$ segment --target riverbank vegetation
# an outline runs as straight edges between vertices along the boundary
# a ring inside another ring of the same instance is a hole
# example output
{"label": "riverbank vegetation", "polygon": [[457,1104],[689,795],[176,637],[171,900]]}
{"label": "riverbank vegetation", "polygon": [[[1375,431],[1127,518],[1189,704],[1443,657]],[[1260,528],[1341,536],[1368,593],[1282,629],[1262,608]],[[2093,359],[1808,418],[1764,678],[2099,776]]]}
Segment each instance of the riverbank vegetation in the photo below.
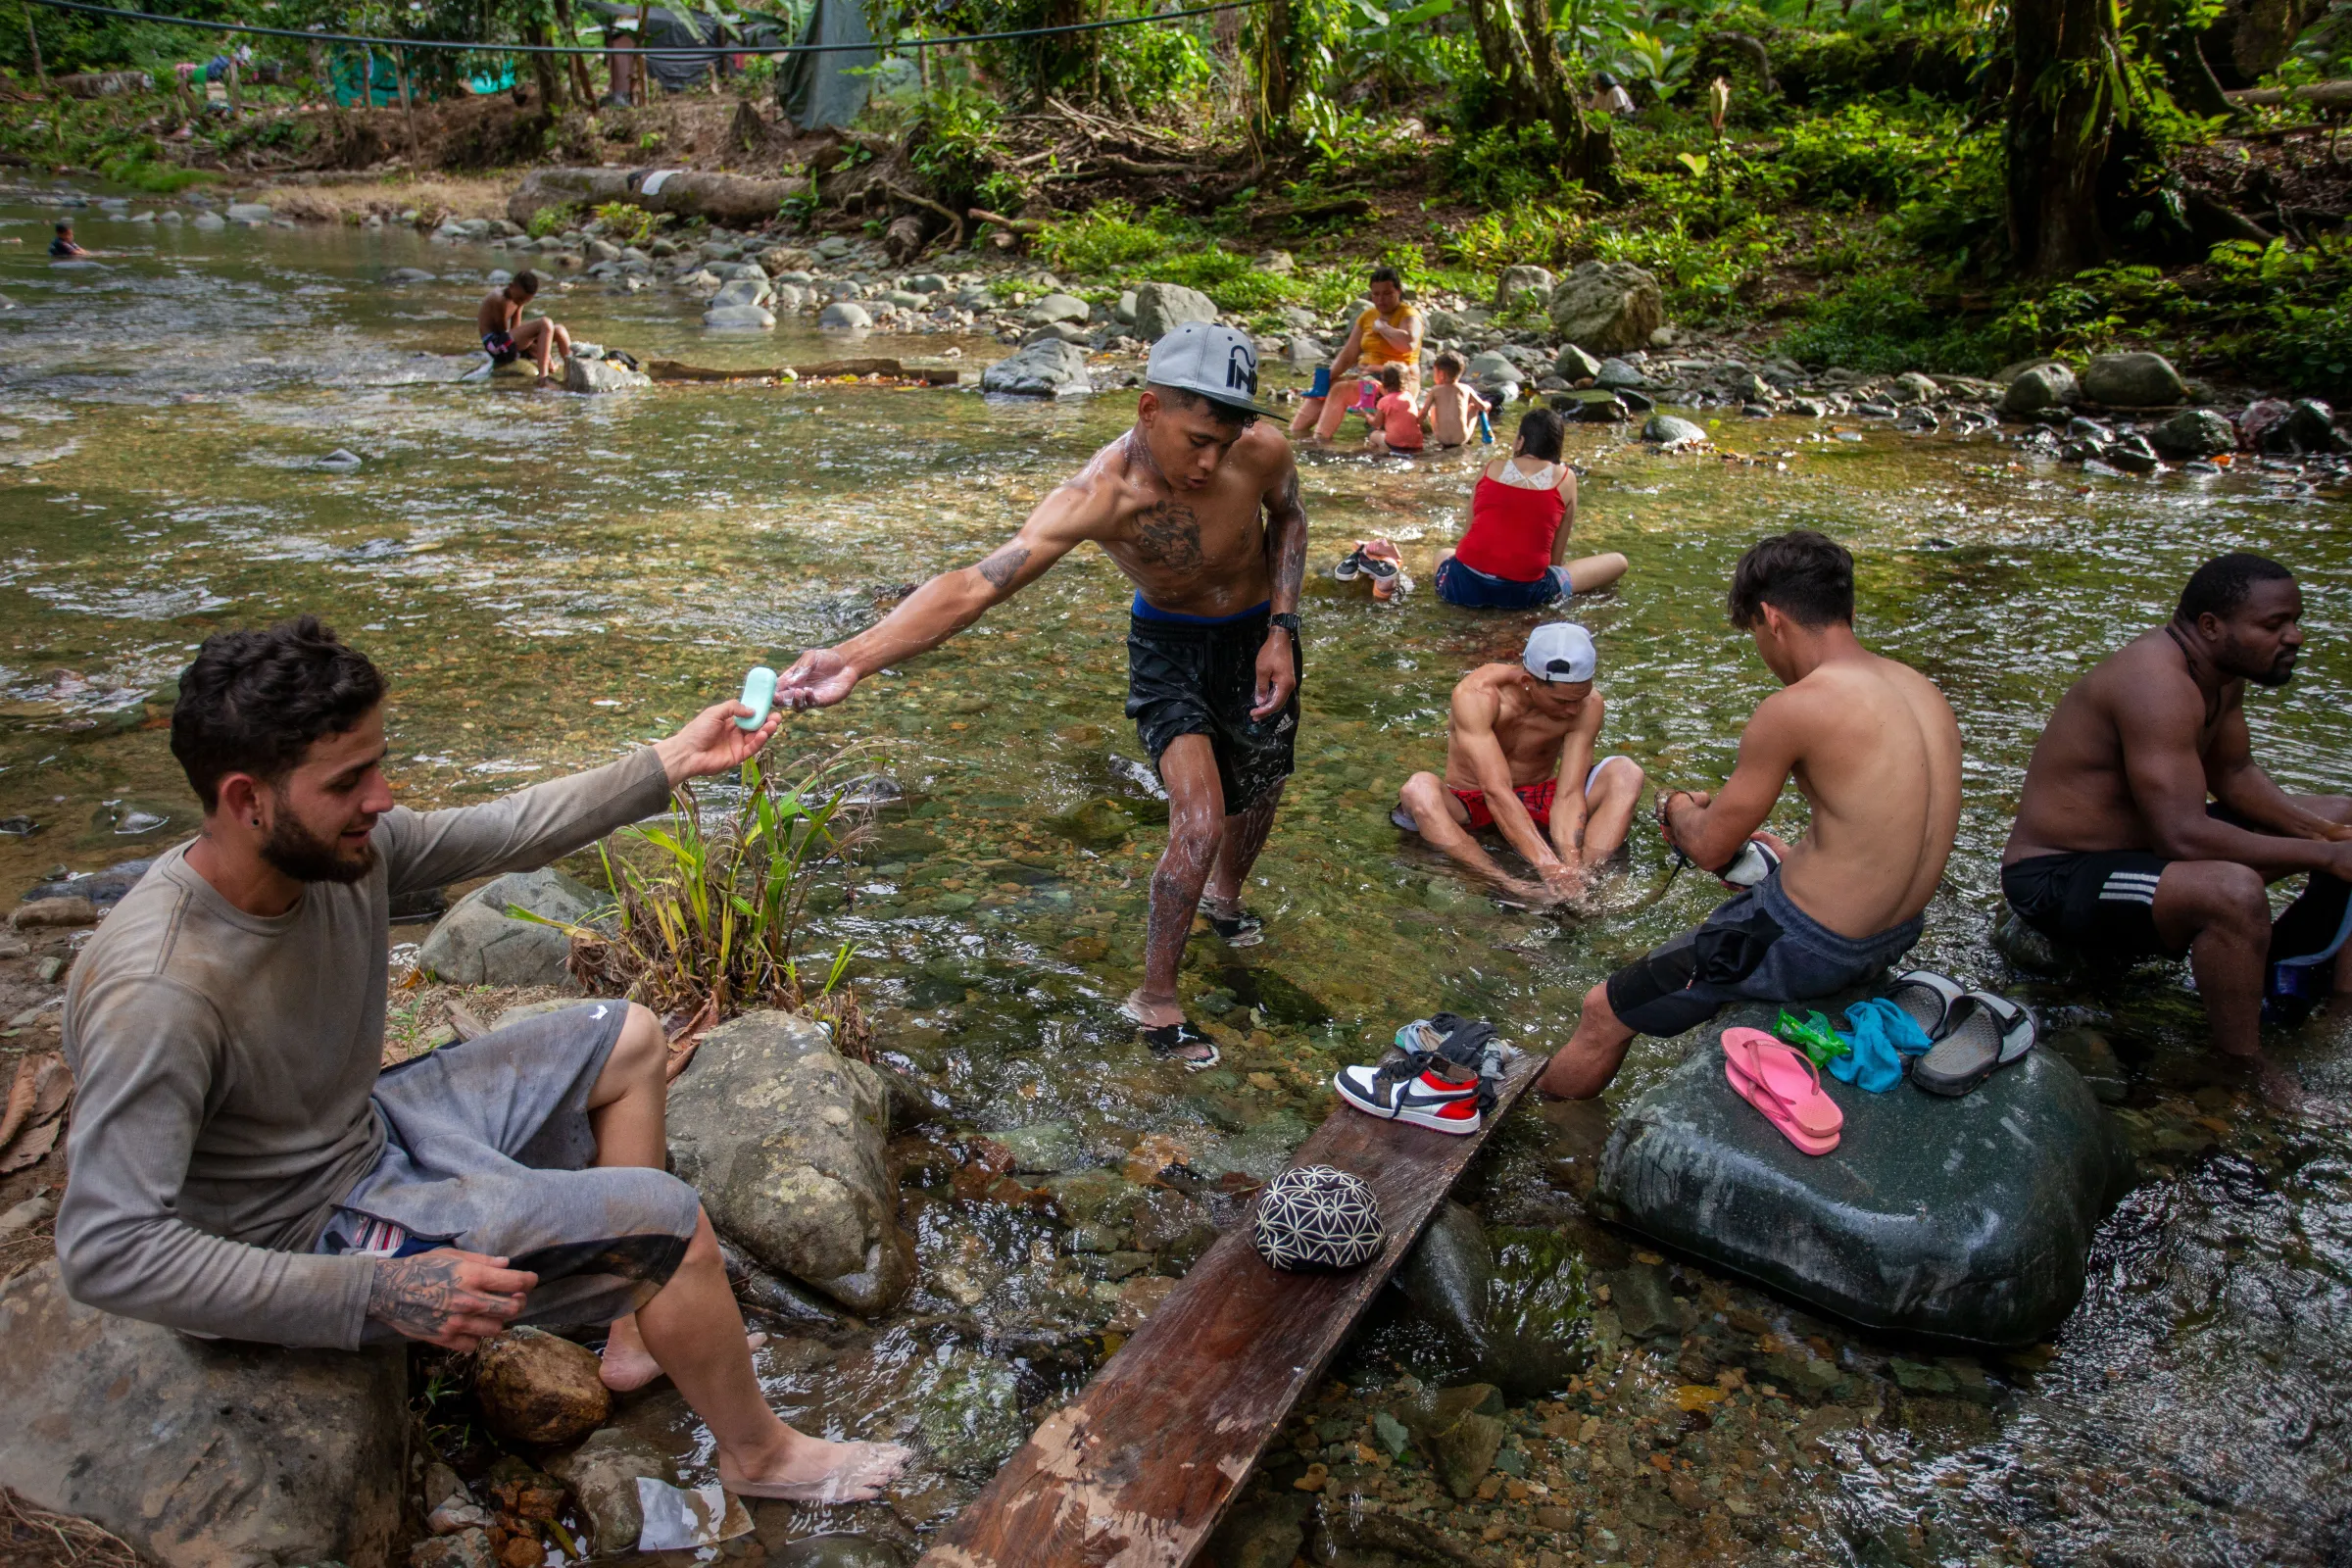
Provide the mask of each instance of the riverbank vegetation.
{"label": "riverbank vegetation", "polygon": [[[338,107],[321,85],[350,72],[321,49],[263,38],[229,108],[172,74],[172,54],[203,57],[220,37],[40,12],[34,32],[0,44],[15,93],[0,114],[0,151],[31,164],[76,166],[144,189],[294,171],[481,169],[533,161],[644,162],[811,172],[815,191],[778,218],[800,227],[897,229],[902,253],[967,245],[1028,246],[1066,280],[1181,282],[1249,317],[1352,290],[1342,273],[1387,259],[1418,282],[1488,298],[1501,268],[1626,261],[1655,274],[1677,326],[1764,341],[1806,363],[1982,374],[2033,355],[2153,346],[2202,373],[2327,396],[2352,394],[2352,157],[2336,139],[2352,96],[2352,9],[2348,0],[1268,0],[1254,8],[1146,26],[883,56],[856,125],[809,136],[779,121],[772,61],[633,108],[604,100],[588,65],[477,66],[470,92],[445,55],[401,50],[403,102]],[[328,0],[285,0],[268,20],[516,41],[590,36],[558,0],[378,14]],[[876,36],[898,40],[1081,21],[1057,0],[871,7]],[[56,88],[63,73],[143,68],[163,88],[83,101]]]}

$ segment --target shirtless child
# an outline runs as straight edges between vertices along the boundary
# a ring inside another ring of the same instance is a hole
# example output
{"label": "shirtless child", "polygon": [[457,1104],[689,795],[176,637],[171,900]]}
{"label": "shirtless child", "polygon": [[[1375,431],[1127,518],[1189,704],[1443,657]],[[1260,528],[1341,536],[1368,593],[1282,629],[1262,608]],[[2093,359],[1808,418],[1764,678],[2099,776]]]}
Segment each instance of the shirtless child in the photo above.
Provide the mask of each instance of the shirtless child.
{"label": "shirtless child", "polygon": [[534,272],[527,270],[517,273],[507,285],[485,297],[476,317],[483,350],[491,356],[493,366],[502,368],[525,357],[532,359],[543,381],[551,376],[551,360],[568,357],[572,343],[566,329],[544,317],[522,319],[521,311],[535,296],[540,284]]}
{"label": "shirtless child", "polygon": [[[1484,664],[1457,683],[1451,697],[1445,779],[1426,771],[1413,774],[1400,790],[1397,821],[1507,896],[1541,904],[1554,904],[1582,895],[1593,870],[1623,846],[1645,778],[1642,767],[1622,755],[1592,760],[1606,706],[1593,684],[1598,657],[1590,633],[1572,621],[1540,625],[1530,634],[1520,664]],[[1472,835],[1492,826],[1537,870],[1539,884],[1513,879],[1494,862]]]}
{"label": "shirtless child", "polygon": [[1024,587],[1084,541],[1095,541],[1136,587],[1128,647],[1131,680],[1126,710],[1170,797],[1170,840],[1152,880],[1143,985],[1124,1004],[1153,1053],[1203,1069],[1219,1060],[1215,1044],[1187,1024],[1175,994],[1179,964],[1197,908],[1231,946],[1261,941],[1259,921],[1241,905],[1245,881],[1269,832],[1293,760],[1298,710],[1298,604],[1308,531],[1290,445],[1275,425],[1258,421],[1256,353],[1245,334],[1199,321],[1180,326],[1153,345],[1133,427],[1044,500],[1010,541],[974,565],[944,572],[918,589],[875,626],[836,648],[808,651],[785,674],[777,695],[798,709],[841,703],[863,677],[938,646]]}
{"label": "shirtless child", "polygon": [[[2259,556],[2231,553],[2206,563],[2190,577],[2172,619],[2110,655],[2066,693],[2037,741],[2022,789],[2018,818],[2003,855],[2002,890],[2025,922],[2072,948],[2117,958],[2187,956],[2216,1048],[2234,1057],[2259,1059],[2258,1024],[2277,959],[2323,953],[2342,930],[2352,878],[2352,798],[2286,794],[2253,760],[2244,704],[2248,682],[2273,689],[2288,683],[2302,640],[2300,588],[2287,568]],[[2352,948],[2311,976],[2307,992],[2352,993]],[[2273,924],[2265,885],[2306,871],[2307,889]],[[2309,994],[2278,998],[2283,1016],[2300,1016]]]}
{"label": "shirtless child", "polygon": [[1420,419],[1439,448],[1455,447],[1469,443],[1474,420],[1492,407],[1473,389],[1459,380],[1465,367],[1461,359],[1449,350],[1439,354],[1432,363],[1433,385],[1422,397],[1419,409]]}
{"label": "shirtless child", "polygon": [[1764,880],[1724,903],[1701,924],[1616,972],[1587,995],[1577,1029],[1538,1081],[1544,1093],[1589,1099],[1607,1087],[1636,1033],[1665,1037],[1695,1028],[1732,1001],[1797,1002],[1829,995],[1866,980],[1913,946],[1953,844],[1961,803],[1961,736],[1953,714],[1935,685],[1905,665],[1871,653],[1854,636],[1852,559],[1844,549],[1816,531],[1799,530],[1761,541],[1740,559],[1728,599],[1732,622],[1751,633],[1762,661],[1786,688],[1760,705],[1742,735],[1738,764],[1719,794],[1674,790],[1660,796],[1657,813],[1669,841],[1701,867],[1728,866],[1761,827],[1791,776],[1812,807],[1811,829],[1794,847],[1763,835],[1783,862]]}

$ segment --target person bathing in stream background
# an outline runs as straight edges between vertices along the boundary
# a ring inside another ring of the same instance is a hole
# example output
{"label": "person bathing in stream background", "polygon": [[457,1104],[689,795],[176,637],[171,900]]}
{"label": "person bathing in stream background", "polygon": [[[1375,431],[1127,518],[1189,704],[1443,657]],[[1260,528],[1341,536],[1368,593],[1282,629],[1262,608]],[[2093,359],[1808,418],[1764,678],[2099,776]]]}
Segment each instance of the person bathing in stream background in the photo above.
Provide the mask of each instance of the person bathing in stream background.
{"label": "person bathing in stream background", "polygon": [[1436,446],[1443,448],[1457,447],[1469,443],[1477,416],[1492,408],[1478,392],[1459,380],[1465,367],[1460,358],[1449,350],[1437,355],[1431,365],[1433,385],[1421,398],[1418,414]]}
{"label": "person bathing in stream background", "polygon": [[[2003,854],[2002,890],[2021,920],[2065,946],[2113,959],[2187,956],[2216,1048],[2230,1055],[2258,1062],[2266,1093],[2292,1100],[2295,1089],[2260,1057],[2259,1027],[2267,999],[2280,1022],[2299,1021],[2318,989],[2352,994],[2352,944],[2342,943],[2352,892],[2352,798],[2287,794],[2253,760],[2243,701],[2248,683],[2280,689],[2289,682],[2303,639],[2301,590],[2289,569],[2258,555],[2228,554],[2207,562],[2188,579],[2172,619],[2110,655],[2066,692],[2037,741],[2022,787],[2018,817]],[[2307,871],[2303,894],[2273,923],[2265,884]],[[2324,955],[2333,948],[2334,960],[2278,969],[2280,960]],[[2290,989],[2297,969],[2315,970],[2307,988]]]}
{"label": "person bathing in stream background", "polygon": [[625,1391],[666,1373],[711,1433],[722,1482],[737,1494],[825,1504],[875,1497],[908,1458],[897,1446],[826,1443],[792,1430],[766,1404],[714,1233],[693,1188],[664,1171],[667,1045],[660,1020],[641,1004],[596,1000],[506,1026],[383,1069],[390,899],[470,878],[538,867],[666,807],[675,784],[732,770],[766,744],[777,721],[745,733],[733,701],[708,708],[675,735],[602,767],[476,806],[420,813],[396,806],[385,776],[385,681],[374,665],[312,617],[270,629],[214,634],[180,679],[170,743],[205,811],[200,837],[158,858],[79,956],[67,990],[63,1044],[76,1082],[70,1183],[55,1225],[59,1264],[70,1295],[101,1309],[203,1335],[292,1346],[351,1348],[399,1336],[467,1352],[514,1322],[610,1323],[603,1381]]}
{"label": "person bathing in stream background", "polygon": [[1381,394],[1374,407],[1371,419],[1372,429],[1367,438],[1367,449],[1376,454],[1415,455],[1424,448],[1424,433],[1420,415],[1414,400],[1406,394],[1403,373],[1399,367],[1391,364],[1381,369],[1379,379]]}
{"label": "person bathing in stream background", "polygon": [[494,367],[503,367],[526,356],[532,360],[542,380],[550,378],[552,362],[569,356],[571,342],[567,330],[544,316],[523,320],[520,312],[534,298],[539,286],[536,274],[526,270],[485,298],[476,316],[483,351],[490,355]]}
{"label": "person bathing in stream background", "polygon": [[1952,711],[1932,681],[1861,646],[1853,631],[1853,558],[1824,534],[1801,529],[1763,540],[1741,556],[1728,598],[1732,624],[1750,632],[1762,661],[1786,688],[1759,705],[1742,735],[1736,768],[1719,793],[1669,790],[1658,797],[1657,815],[1668,842],[1699,866],[1728,868],[1762,826],[1791,777],[1812,807],[1811,827],[1795,847],[1761,834],[1781,862],[1766,878],[1720,906],[1699,927],[1653,950],[1587,993],[1577,1029],[1538,1080],[1544,1093],[1569,1099],[1596,1096],[1613,1077],[1635,1033],[1670,1037],[1697,1027],[1734,1000],[1794,1002],[1823,997],[1868,980],[1913,946],[1954,842],[1960,808],[1962,738]]}
{"label": "person bathing in stream background", "polygon": [[1457,547],[1440,552],[1434,581],[1440,599],[1461,608],[1525,610],[1608,586],[1627,571],[1627,558],[1614,552],[1570,562],[1567,553],[1577,510],[1577,477],[1562,458],[1565,424],[1558,413],[1542,407],[1521,417],[1511,455],[1488,462],[1473,489],[1469,526]]}
{"label": "person bathing in stream background", "polygon": [[[1641,766],[1622,755],[1592,760],[1606,706],[1593,683],[1598,659],[1591,634],[1571,621],[1539,625],[1529,636],[1520,664],[1484,664],[1459,681],[1451,694],[1446,761],[1443,779],[1427,771],[1413,774],[1401,788],[1396,820],[1507,896],[1538,904],[1556,904],[1581,897],[1593,871],[1623,846],[1645,778]],[[1492,859],[1473,835],[1492,826],[1531,864],[1541,881],[1531,884],[1511,877]]]}
{"label": "person bathing in stream background", "polygon": [[1371,308],[1362,313],[1332,363],[1327,397],[1305,397],[1290,425],[1291,436],[1331,442],[1348,413],[1359,410],[1369,415],[1380,394],[1375,376],[1382,368],[1395,365],[1403,376],[1407,395],[1418,394],[1421,345],[1426,323],[1421,314],[1406,302],[1401,277],[1395,268],[1384,266],[1373,269],[1367,292]]}
{"label": "person bathing in stream background", "polygon": [[1133,583],[1127,710],[1170,798],[1170,839],[1152,877],[1143,983],[1124,1004],[1153,1053],[1201,1069],[1218,1061],[1217,1047],[1186,1022],[1175,993],[1180,962],[1197,909],[1235,947],[1261,941],[1258,919],[1242,906],[1244,884],[1266,839],[1293,763],[1301,667],[1298,612],[1308,530],[1290,444],[1255,403],[1258,364],[1250,338],[1230,328],[1197,321],[1176,328],[1152,347],[1133,427],[1045,499],[1011,539],[981,562],[933,577],[873,627],[835,648],[805,652],[779,682],[778,699],[800,709],[841,703],[864,676],[940,645],[1027,585],[1083,541],[1095,541]]}

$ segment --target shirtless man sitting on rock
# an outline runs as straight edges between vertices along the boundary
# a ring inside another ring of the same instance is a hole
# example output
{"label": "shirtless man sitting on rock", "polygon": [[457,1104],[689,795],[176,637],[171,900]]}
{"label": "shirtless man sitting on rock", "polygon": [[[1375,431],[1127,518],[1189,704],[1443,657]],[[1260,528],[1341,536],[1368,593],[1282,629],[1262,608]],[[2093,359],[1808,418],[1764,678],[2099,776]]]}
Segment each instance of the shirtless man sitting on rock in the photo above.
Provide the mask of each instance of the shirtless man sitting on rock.
{"label": "shirtless man sitting on rock", "polygon": [[824,1443],[786,1426],[766,1404],[713,1230],[693,1188],[664,1171],[667,1045],[660,1019],[637,1004],[598,1000],[531,1017],[382,1070],[391,899],[549,861],[665,808],[677,783],[732,770],[767,743],[776,721],[745,733],[734,701],[708,708],[674,736],[602,767],[477,806],[421,813],[395,805],[385,774],[385,680],[368,659],[308,616],[272,629],[214,634],[181,677],[171,745],[205,811],[201,836],[163,855],[119,905],[73,967],[63,1036],[76,1084],[69,1184],[55,1231],[67,1292],[101,1309],[199,1334],[287,1346],[352,1348],[398,1336],[466,1352],[517,1321],[611,1325],[602,1376],[614,1389],[640,1388],[664,1372],[712,1433],[721,1482],[739,1495],[827,1504],[875,1498],[908,1458],[896,1445]]}
{"label": "shirtless man sitting on rock", "polygon": [[[1645,778],[1642,769],[1626,756],[1592,759],[1606,705],[1593,684],[1598,656],[1585,627],[1564,621],[1540,625],[1530,634],[1520,664],[1487,663],[1464,677],[1451,692],[1446,775],[1417,772],[1401,788],[1396,820],[1507,896],[1538,904],[1555,904],[1580,898],[1596,868],[1623,846]],[[1492,826],[1538,873],[1537,884],[1511,877],[1488,856],[1473,834]]]}
{"label": "shirtless man sitting on rock", "polygon": [[[1761,541],[1740,559],[1729,595],[1730,619],[1751,634],[1762,661],[1786,688],[1761,704],[1743,733],[1735,771],[1718,794],[1674,790],[1660,795],[1657,814],[1670,845],[1702,867],[1731,869],[1756,837],[1780,859],[1770,873],[1721,906],[1700,925],[1617,971],[1586,996],[1578,1028],[1538,1080],[1543,1092],[1567,1099],[1595,1097],[1610,1083],[1634,1035],[1672,1036],[1695,1028],[1735,1000],[1795,1003],[1833,994],[1868,980],[1913,946],[1954,842],[1961,802],[1961,734],[1951,710],[1933,682],[1864,648],[1854,635],[1852,558],[1817,531],[1799,530]],[[1813,809],[1810,829],[1794,847],[1759,831],[1791,777]]]}
{"label": "shirtless man sitting on rock", "polygon": [[[2022,921],[2070,949],[2112,958],[2187,956],[2217,1049],[2260,1063],[2258,1030],[2267,999],[2281,1021],[2298,1020],[2319,990],[2352,993],[2352,944],[2322,974],[2282,975],[2278,960],[2322,953],[2340,940],[2352,892],[2352,798],[2286,794],[2252,759],[2243,700],[2247,685],[2286,686],[2302,642],[2300,589],[2288,568],[2257,555],[2226,554],[2192,574],[2168,624],[2142,634],[2100,662],[2063,696],[2034,750],[2003,861],[2003,892]],[[2265,884],[2310,872],[2304,893],[2273,923]],[[2264,1067],[2265,1089],[2293,1090]]]}
{"label": "shirtless man sitting on rock", "polygon": [[1129,642],[1130,687],[1126,710],[1170,797],[1170,840],[1152,880],[1144,983],[1124,1004],[1153,1053],[1203,1069],[1219,1060],[1216,1045],[1186,1022],[1175,992],[1180,960],[1197,909],[1229,945],[1260,942],[1260,922],[1241,905],[1244,884],[1270,829],[1293,760],[1298,710],[1298,604],[1308,531],[1291,446],[1256,404],[1257,363],[1251,340],[1231,328],[1200,322],[1180,326],[1153,345],[1134,426],[1046,498],[1011,540],[979,563],[933,577],[872,628],[835,648],[808,651],[784,675],[777,697],[800,709],[841,703],[863,677],[945,643],[1086,540],[1096,542],[1135,586]]}

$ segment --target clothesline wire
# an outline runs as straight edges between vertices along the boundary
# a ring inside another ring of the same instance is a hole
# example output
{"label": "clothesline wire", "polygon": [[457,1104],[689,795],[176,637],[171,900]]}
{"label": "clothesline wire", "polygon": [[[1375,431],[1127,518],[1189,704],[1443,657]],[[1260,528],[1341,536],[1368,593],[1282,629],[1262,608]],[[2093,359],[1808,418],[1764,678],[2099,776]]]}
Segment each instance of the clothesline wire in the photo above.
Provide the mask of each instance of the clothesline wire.
{"label": "clothesline wire", "polygon": [[[1175,21],[1229,11],[1255,8],[1268,0],[1223,0],[1216,4],[1176,11],[1013,30],[937,37],[921,37],[842,44],[794,44],[765,47],[736,45],[638,45],[642,53],[667,56],[782,55],[899,51],[1039,37]],[[514,54],[601,56],[612,52],[608,46],[541,45],[409,38],[316,31],[208,21],[90,4],[83,0],[25,0],[49,9],[126,22],[154,23],[207,30],[377,47],[389,50],[427,49]]]}

